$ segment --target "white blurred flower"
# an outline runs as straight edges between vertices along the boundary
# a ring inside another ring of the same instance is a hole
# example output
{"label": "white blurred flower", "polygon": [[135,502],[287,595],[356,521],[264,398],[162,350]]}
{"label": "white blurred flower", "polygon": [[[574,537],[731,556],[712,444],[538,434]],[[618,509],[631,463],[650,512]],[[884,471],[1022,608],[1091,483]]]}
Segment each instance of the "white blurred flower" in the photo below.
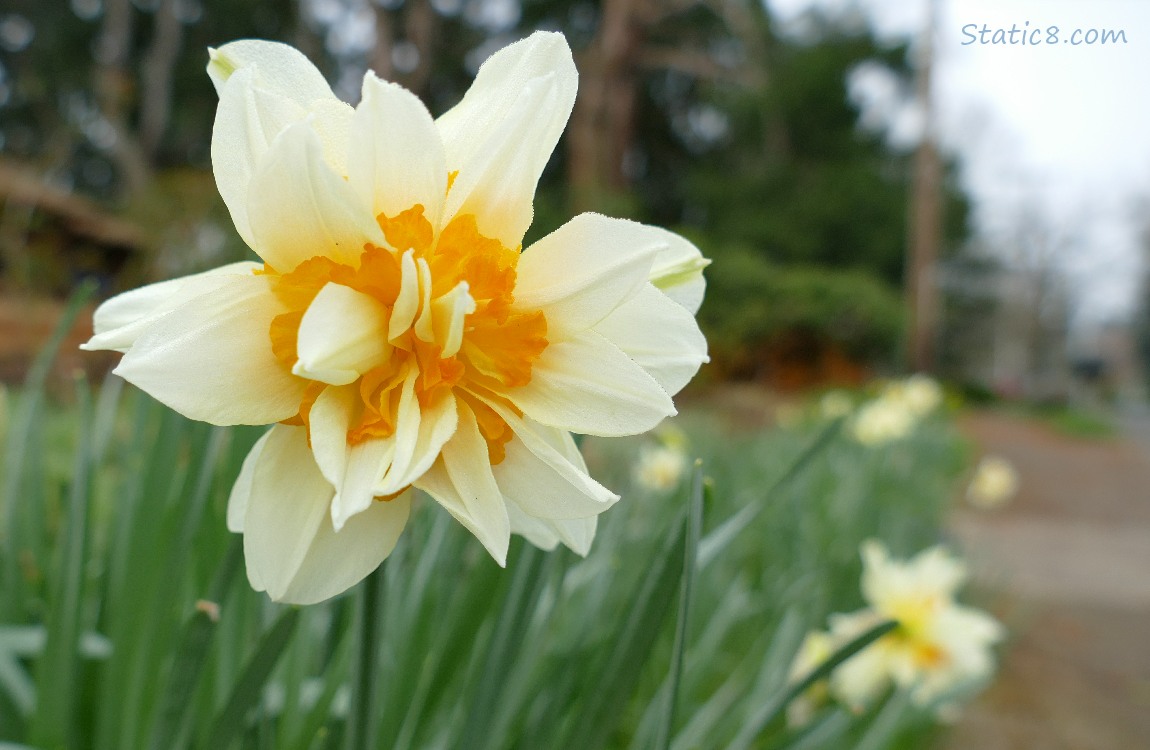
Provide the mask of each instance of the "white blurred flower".
{"label": "white blurred flower", "polygon": [[909,410],[917,417],[925,417],[934,411],[941,405],[943,396],[942,389],[936,381],[926,375],[915,374],[900,383],[901,397]]}
{"label": "white blurred flower", "polygon": [[1012,464],[1004,458],[993,455],[982,457],[967,488],[966,496],[969,504],[982,509],[994,509],[1006,504],[1014,497],[1018,490],[1019,482],[1018,473]]}
{"label": "white blurred flower", "polygon": [[850,433],[859,443],[869,446],[879,446],[905,438],[913,431],[917,420],[915,416],[901,400],[881,396],[866,403],[859,408],[850,425]]}
{"label": "white blurred flower", "polygon": [[307,604],[338,594],[366,576],[392,551],[407,521],[413,486],[429,494],[472,533],[504,565],[512,532],[545,549],[561,543],[585,555],[595,534],[597,516],[619,498],[591,478],[570,433],[615,436],[644,432],[675,412],[672,399],[707,359],[706,343],[693,317],[703,297],[705,260],[690,242],[666,230],[588,212],[520,251],[532,217],[535,188],[573,108],[578,76],[569,46],[561,34],[539,32],[490,56],[460,103],[435,120],[415,94],[367,73],[360,103],[354,108],[336,98],[324,77],[299,51],[282,44],[244,39],[212,51],[208,71],[220,97],[211,146],[215,180],[239,234],[264,263],[245,262],[127,292],[104,303],[95,314],[95,335],[84,347],[125,352],[116,373],[186,416],[219,425],[274,424],[247,456],[228,502],[228,527],[243,534],[249,582],[278,601]]}
{"label": "white blurred flower", "polygon": [[646,489],[654,491],[666,491],[678,486],[687,465],[687,455],[681,447],[665,444],[660,445],[646,445],[641,448],[634,470],[635,480]]}
{"label": "white blurred flower", "polygon": [[869,607],[852,613],[831,616],[831,636],[843,644],[884,620],[896,620],[899,626],[838,667],[832,676],[832,693],[853,709],[861,709],[873,701],[890,684],[909,690],[912,700],[921,705],[931,704],[988,677],[994,671],[993,645],[1004,637],[1003,627],[987,613],[955,603],[954,594],[967,575],[963,564],[940,547],[929,548],[908,561],[892,560],[882,543],[870,539],[862,547],[863,562],[862,593]]}

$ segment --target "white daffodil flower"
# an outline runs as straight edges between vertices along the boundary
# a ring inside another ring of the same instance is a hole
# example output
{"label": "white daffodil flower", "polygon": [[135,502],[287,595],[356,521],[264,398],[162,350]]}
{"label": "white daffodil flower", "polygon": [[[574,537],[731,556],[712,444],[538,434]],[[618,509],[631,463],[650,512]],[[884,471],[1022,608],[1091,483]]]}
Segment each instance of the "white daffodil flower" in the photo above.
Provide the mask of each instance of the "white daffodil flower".
{"label": "white daffodil flower", "polygon": [[130,291],[100,306],[89,348],[123,351],[116,373],[188,417],[220,425],[274,424],[249,453],[229,498],[228,527],[243,534],[249,580],[276,600],[309,604],[336,595],[366,576],[391,552],[407,520],[412,486],[428,493],[474,534],[501,565],[513,532],[546,549],[561,543],[586,555],[600,514],[619,498],[590,477],[570,433],[615,436],[644,432],[676,412],[671,399],[707,360],[706,343],[693,317],[703,297],[705,260],[690,242],[666,230],[594,214],[581,215],[521,252],[537,182],[571,113],[578,76],[566,41],[559,33],[537,33],[492,55],[461,102],[436,120],[411,92],[367,73],[358,107],[338,101],[319,71],[291,46],[261,41],[237,41],[212,51],[208,70],[220,96],[211,149],[217,185],[241,237],[261,259]]}
{"label": "white daffodil flower", "polygon": [[832,615],[829,630],[837,643],[846,643],[883,621],[896,620],[898,627],[840,665],[831,676],[832,692],[849,706],[862,710],[891,683],[908,690],[915,703],[927,705],[989,677],[994,668],[993,645],[1004,637],[1003,626],[984,612],[957,604],[953,597],[967,575],[963,564],[940,547],[929,548],[908,561],[892,560],[883,544],[870,539],[862,547],[863,562],[862,593],[869,607],[850,614]]}

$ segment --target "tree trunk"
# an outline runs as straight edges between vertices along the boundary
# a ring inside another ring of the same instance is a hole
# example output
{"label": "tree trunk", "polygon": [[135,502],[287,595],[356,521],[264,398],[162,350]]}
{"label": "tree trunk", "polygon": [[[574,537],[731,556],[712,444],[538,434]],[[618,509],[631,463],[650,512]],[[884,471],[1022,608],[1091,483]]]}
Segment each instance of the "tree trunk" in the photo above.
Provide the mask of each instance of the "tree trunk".
{"label": "tree trunk", "polygon": [[155,13],[153,41],[143,60],[142,81],[142,92],[140,110],[140,142],[143,153],[150,163],[154,163],[170,118],[174,68],[182,45],[183,28],[176,12],[177,0],[163,0]]}

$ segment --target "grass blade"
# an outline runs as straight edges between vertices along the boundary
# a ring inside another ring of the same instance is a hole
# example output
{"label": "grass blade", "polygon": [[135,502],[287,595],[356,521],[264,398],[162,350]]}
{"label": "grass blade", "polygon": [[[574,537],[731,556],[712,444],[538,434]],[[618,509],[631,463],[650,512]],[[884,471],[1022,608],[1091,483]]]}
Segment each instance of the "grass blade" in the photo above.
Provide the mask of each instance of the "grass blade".
{"label": "grass blade", "polygon": [[68,515],[59,571],[47,622],[47,638],[43,656],[36,670],[37,704],[32,724],[31,737],[33,744],[50,748],[74,746],[75,720],[74,712],[78,702],[81,626],[87,545],[91,473],[91,398],[86,380],[81,377],[75,382],[78,401],[77,443],[68,503]]}
{"label": "grass blade", "polygon": [[659,726],[655,744],[656,750],[668,750],[671,739],[684,660],[693,590],[697,571],[697,552],[701,532],[704,490],[702,463],[697,459],[694,470],[686,524],[682,579],[676,629],[672,651],[672,660],[668,680],[665,711]]}
{"label": "grass blade", "polygon": [[218,614],[210,605],[222,602],[242,563],[242,537],[236,537],[232,542],[209,590],[206,606],[198,606],[183,626],[173,660],[166,687],[161,690],[163,701],[158,710],[149,745],[154,750],[163,750],[173,745],[173,739],[183,736],[186,717],[206,659],[207,652],[217,628]]}
{"label": "grass blade", "polygon": [[637,592],[628,599],[633,605],[609,652],[592,674],[594,678],[583,687],[583,694],[588,696],[586,705],[574,723],[569,724],[564,739],[556,747],[583,748],[604,747],[638,682],[644,665],[650,654],[661,626],[669,611],[683,570],[680,562],[684,553],[686,541],[686,518],[675,524],[659,555],[652,563]]}
{"label": "grass blade", "polygon": [[826,678],[842,663],[875,641],[898,627],[898,622],[888,621],[877,625],[838,649],[832,656],[812,671],[803,679],[788,686],[774,698],[765,702],[745,724],[727,750],[747,750],[758,735],[785,710],[792,701],[816,683]]}
{"label": "grass blade", "polygon": [[285,650],[298,623],[300,610],[291,606],[284,610],[274,624],[264,635],[255,652],[245,665],[222,708],[214,720],[206,741],[199,745],[204,750],[224,750],[244,728],[245,718],[250,709],[257,705],[262,695],[263,688],[278,660]]}

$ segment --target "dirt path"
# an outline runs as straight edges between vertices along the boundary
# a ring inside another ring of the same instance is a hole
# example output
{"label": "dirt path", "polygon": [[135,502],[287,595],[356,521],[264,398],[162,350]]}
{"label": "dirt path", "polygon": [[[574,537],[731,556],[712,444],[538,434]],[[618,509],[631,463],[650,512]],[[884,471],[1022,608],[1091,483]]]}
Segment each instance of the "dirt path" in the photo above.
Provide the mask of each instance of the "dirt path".
{"label": "dirt path", "polygon": [[990,513],[958,511],[953,528],[963,542],[979,583],[997,600],[996,610],[1014,633],[998,680],[966,713],[944,746],[949,750],[1136,750],[1150,747],[1150,444],[1143,439],[1078,440],[1058,435],[1043,425],[996,413],[976,413],[962,420],[962,428],[982,449],[1013,461],[1021,476],[1021,493],[1009,507]]}

